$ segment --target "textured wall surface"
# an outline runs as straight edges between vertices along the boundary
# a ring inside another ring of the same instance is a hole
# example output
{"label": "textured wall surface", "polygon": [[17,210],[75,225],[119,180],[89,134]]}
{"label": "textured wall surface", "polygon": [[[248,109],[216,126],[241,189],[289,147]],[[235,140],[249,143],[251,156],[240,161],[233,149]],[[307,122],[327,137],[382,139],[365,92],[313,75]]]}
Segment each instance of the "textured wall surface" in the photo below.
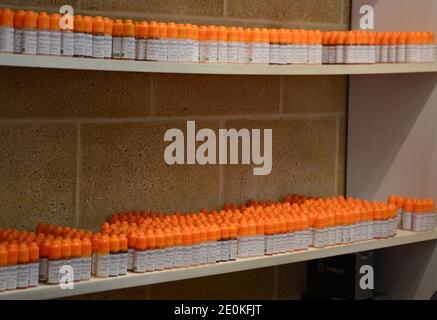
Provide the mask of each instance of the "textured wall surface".
{"label": "textured wall surface", "polygon": [[[96,229],[105,218],[115,211],[146,209],[166,211],[217,208],[228,202],[239,202],[251,199],[278,199],[289,193],[329,196],[344,193],[347,89],[348,78],[341,76],[304,76],[298,77],[173,75],[26,69],[0,67],[0,227],[33,228],[41,220]],[[250,26],[279,26],[330,29],[348,29],[350,0],[271,1],[245,0],[187,0],[181,1],[159,0],[111,1],[89,0],[68,1],[20,0],[1,0],[1,5],[15,7],[30,6],[36,9],[56,10],[57,5],[71,3],[80,12],[125,17]],[[252,166],[167,166],[162,156],[167,143],[163,141],[164,132],[171,127],[185,130],[186,120],[196,120],[197,128],[273,128],[273,170],[270,176],[253,176]],[[263,299],[296,297],[305,287],[305,263],[278,267],[91,295],[90,298],[151,299],[176,298],[255,298]]]}

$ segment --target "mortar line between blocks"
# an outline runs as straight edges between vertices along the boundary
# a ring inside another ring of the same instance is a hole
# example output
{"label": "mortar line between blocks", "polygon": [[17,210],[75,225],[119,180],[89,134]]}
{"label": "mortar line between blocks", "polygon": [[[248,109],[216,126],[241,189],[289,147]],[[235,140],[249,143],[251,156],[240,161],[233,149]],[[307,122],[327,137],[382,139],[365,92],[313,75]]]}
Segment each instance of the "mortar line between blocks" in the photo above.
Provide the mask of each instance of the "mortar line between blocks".
{"label": "mortar line between blocks", "polygon": [[223,7],[223,16],[226,17],[227,17],[227,0],[224,0]]}
{"label": "mortar line between blocks", "polygon": [[339,177],[338,176],[339,162],[340,142],[340,118],[337,118],[336,123],[336,132],[335,151],[336,149],[335,156],[335,160],[334,171],[335,169],[334,176],[334,187],[335,193],[337,196],[339,192],[338,187],[338,181]]}
{"label": "mortar line between blocks", "polygon": [[210,121],[231,120],[305,120],[334,119],[346,117],[346,114],[341,112],[332,112],[328,113],[299,113],[251,114],[231,115],[233,114],[223,115],[197,116],[178,116],[168,117],[162,116],[140,117],[110,118],[71,118],[49,119],[40,118],[30,119],[0,119],[0,125],[38,124],[103,124],[132,123],[140,123],[182,121],[192,120],[199,121]]}
{"label": "mortar line between blocks", "polygon": [[75,201],[75,224],[78,229],[80,226],[80,192],[81,188],[80,184],[81,180],[82,160],[82,155],[81,148],[82,150],[81,141],[81,134],[82,124],[78,122],[77,127],[77,133],[76,166],[76,178]]}
{"label": "mortar line between blocks", "polygon": [[[224,203],[224,177],[225,179],[224,165],[219,165],[219,181],[218,185],[219,185],[218,204],[218,208],[223,207]],[[219,122],[219,127],[220,129],[224,129],[226,125],[226,123],[225,119],[221,119]]]}

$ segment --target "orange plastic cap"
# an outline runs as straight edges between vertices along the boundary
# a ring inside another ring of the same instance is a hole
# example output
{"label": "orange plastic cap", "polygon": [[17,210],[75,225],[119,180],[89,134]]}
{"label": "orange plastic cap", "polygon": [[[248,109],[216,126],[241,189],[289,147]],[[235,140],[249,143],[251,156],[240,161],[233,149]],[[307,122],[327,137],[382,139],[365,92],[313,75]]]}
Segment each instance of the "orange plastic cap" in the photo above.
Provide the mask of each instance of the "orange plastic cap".
{"label": "orange plastic cap", "polygon": [[238,40],[238,33],[237,28],[233,27],[229,27],[231,28],[228,28],[227,37],[227,41],[230,42],[237,42]]}
{"label": "orange plastic cap", "polygon": [[105,34],[105,23],[102,18],[96,18],[93,22],[93,33],[96,34]]}
{"label": "orange plastic cap", "polygon": [[61,242],[58,240],[56,240],[52,242],[50,248],[49,257],[48,255],[49,260],[57,260],[61,259]]}
{"label": "orange plastic cap", "polygon": [[2,10],[0,16],[0,26],[4,27],[13,28],[14,26],[14,12],[10,9],[6,8]]}
{"label": "orange plastic cap", "polygon": [[113,24],[113,36],[116,37],[122,37],[124,32],[124,25],[122,21],[123,20],[118,19],[117,18]]}
{"label": "orange plastic cap", "polygon": [[19,11],[15,11],[14,16],[14,28],[23,28],[24,26],[25,11],[23,10],[17,10]]}
{"label": "orange plastic cap", "polygon": [[105,235],[101,237],[99,241],[98,252],[100,254],[109,254],[110,250],[110,238],[107,236]]}
{"label": "orange plastic cap", "polygon": [[0,267],[3,267],[7,265],[8,261],[8,251],[6,246],[0,244]]}
{"label": "orange plastic cap", "polygon": [[126,37],[134,37],[135,35],[135,26],[132,20],[129,19],[125,21],[123,31],[123,36]]}
{"label": "orange plastic cap", "polygon": [[92,245],[91,241],[87,238],[86,238],[82,240],[81,241],[81,253],[82,257],[90,257],[92,254]]}
{"label": "orange plastic cap", "polygon": [[37,27],[37,23],[38,15],[33,11],[27,11],[25,15],[24,22],[24,28],[29,29],[34,29]]}
{"label": "orange plastic cap", "polygon": [[72,257],[81,257],[82,253],[81,252],[82,248],[82,244],[80,239],[76,238],[72,240],[71,245],[71,253]]}
{"label": "orange plastic cap", "polygon": [[217,27],[215,26],[208,26],[207,33],[207,39],[210,41],[217,41],[218,36],[217,31]]}

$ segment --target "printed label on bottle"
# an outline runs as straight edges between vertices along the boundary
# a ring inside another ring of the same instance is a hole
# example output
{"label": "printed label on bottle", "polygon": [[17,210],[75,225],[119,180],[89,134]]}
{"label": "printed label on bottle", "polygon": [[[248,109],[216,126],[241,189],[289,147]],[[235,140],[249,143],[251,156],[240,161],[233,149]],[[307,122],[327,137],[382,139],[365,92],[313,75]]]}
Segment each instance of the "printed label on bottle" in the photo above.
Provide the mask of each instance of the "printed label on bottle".
{"label": "printed label on bottle", "polygon": [[229,42],[227,48],[227,62],[232,63],[238,63],[239,51],[239,44],[236,42]]}
{"label": "printed label on bottle", "polygon": [[96,277],[107,277],[109,276],[110,266],[110,255],[108,254],[100,255],[102,254],[97,254]]}
{"label": "printed label on bottle", "polygon": [[84,56],[85,54],[85,34],[83,33],[74,33],[74,56]]}
{"label": "printed label on bottle", "polygon": [[47,280],[48,274],[48,260],[46,257],[42,257],[40,258],[39,267],[39,281],[44,282],[48,281]]}
{"label": "printed label on bottle", "polygon": [[280,47],[278,44],[270,44],[269,59],[269,63],[272,64],[278,64],[280,63],[279,59],[279,55]]}
{"label": "printed label on bottle", "polygon": [[73,273],[74,281],[79,281],[81,280],[82,270],[81,271],[82,267],[81,258],[73,258],[71,261],[71,266],[73,269]]}
{"label": "printed label on bottle", "polygon": [[269,44],[263,43],[253,43],[251,47],[251,52],[250,61],[251,63],[260,64],[268,64],[269,62],[269,55],[267,55],[267,52]]}
{"label": "printed label on bottle", "polygon": [[192,50],[193,54],[192,55],[192,62],[199,62],[199,52],[200,48],[199,45],[199,41],[195,41],[197,40],[193,41]]}
{"label": "printed label on bottle", "polygon": [[145,39],[137,39],[136,52],[136,60],[144,61],[147,57],[147,40]]}
{"label": "printed label on bottle", "polygon": [[193,40],[189,39],[185,41],[184,44],[185,47],[183,55],[183,61],[186,62],[192,62],[193,58]]}
{"label": "printed label on bottle", "polygon": [[92,258],[90,257],[82,257],[81,260],[81,280],[85,281],[90,279],[91,277],[92,262]]}
{"label": "printed label on bottle", "polygon": [[197,245],[193,245],[192,252],[192,265],[200,265],[201,261],[201,245],[199,244],[195,244]]}
{"label": "printed label on bottle", "polygon": [[105,36],[101,35],[94,35],[93,38],[93,51],[92,56],[95,58],[105,58],[106,48],[106,40]]}
{"label": "printed label on bottle", "polygon": [[180,48],[179,41],[181,40],[175,39],[169,39],[168,42],[168,61],[175,62],[179,60],[179,52]]}
{"label": "printed label on bottle", "polygon": [[4,27],[0,27],[0,52],[11,53],[15,52],[14,51],[14,29],[12,28]]}
{"label": "printed label on bottle", "polygon": [[121,59],[122,55],[122,38],[120,37],[113,37],[112,54],[112,58],[117,59]]}
{"label": "printed label on bottle", "polygon": [[8,266],[7,269],[7,289],[9,290],[13,290],[17,288],[17,286],[18,268],[16,264],[15,266]]}
{"label": "printed label on bottle", "polygon": [[119,262],[120,262],[118,253],[111,253],[110,256],[110,265],[109,276],[113,276],[111,277],[118,276],[119,274],[120,266]]}
{"label": "printed label on bottle", "polygon": [[127,274],[128,262],[128,254],[127,252],[123,252],[119,254],[119,275],[125,275]]}
{"label": "printed label on bottle", "polygon": [[[134,259],[134,272],[141,273],[145,273],[143,272],[149,271],[147,267],[147,258],[149,251],[139,251],[135,250]],[[154,266],[153,265],[153,270],[149,270],[151,271],[155,270]]]}
{"label": "printed label on bottle", "polygon": [[7,277],[8,273],[7,271],[7,267],[0,267],[0,292],[6,290],[7,286]]}
{"label": "printed label on bottle", "polygon": [[135,58],[135,51],[136,41],[134,37],[123,37],[122,40],[122,57],[123,59],[134,60]]}
{"label": "printed label on bottle", "polygon": [[218,44],[218,62],[225,63],[229,62],[228,61],[228,46],[227,42],[223,41],[219,41]]}
{"label": "printed label on bottle", "polygon": [[232,239],[229,241],[230,253],[229,259],[232,260],[232,261],[237,259],[238,253],[238,246],[237,241],[236,239]]}
{"label": "printed label on bottle", "polygon": [[164,249],[157,249],[156,251],[155,249],[156,261],[156,266],[157,267],[154,269],[159,271],[164,269],[165,259],[165,253]]}
{"label": "printed label on bottle", "polygon": [[128,270],[132,271],[133,269],[134,271],[134,258],[135,250],[131,248],[129,248],[128,251]]}
{"label": "printed label on bottle", "polygon": [[167,40],[165,39],[161,39],[159,40],[158,41],[158,50],[159,54],[158,61],[168,61],[168,47]]}
{"label": "printed label on bottle", "polygon": [[391,63],[396,63],[397,61],[397,46],[395,45],[390,45],[388,49],[388,62]]}
{"label": "printed label on bottle", "polygon": [[402,228],[405,230],[411,230],[412,228],[412,220],[411,213],[409,212],[403,212],[402,219]]}
{"label": "printed label on bottle", "polygon": [[160,57],[160,41],[157,39],[151,39],[147,41],[147,60],[152,61],[159,61]]}
{"label": "printed label on bottle", "polygon": [[14,32],[14,53],[19,54],[21,54],[23,49],[23,40],[24,42],[23,36],[24,38],[23,30],[21,29],[16,29]]}
{"label": "printed label on bottle", "polygon": [[60,270],[63,261],[59,260],[53,261],[48,260],[48,284],[58,284],[60,281]]}
{"label": "printed label on bottle", "polygon": [[166,248],[165,251],[164,257],[165,261],[164,266],[165,269],[172,269],[174,266],[174,248]]}
{"label": "printed label on bottle", "polygon": [[218,58],[218,51],[217,42],[213,41],[207,41],[207,62],[217,62]]}
{"label": "printed label on bottle", "polygon": [[182,247],[179,246],[174,248],[174,267],[179,268],[183,266],[183,251]]}
{"label": "printed label on bottle", "polygon": [[29,285],[29,264],[21,264],[19,265],[18,266],[17,284],[17,288],[24,289],[22,288],[27,288]]}
{"label": "printed label on bottle", "polygon": [[147,272],[151,272],[156,270],[156,250],[147,250],[146,253],[146,270]]}
{"label": "printed label on bottle", "polygon": [[113,40],[111,35],[105,35],[105,58],[112,58],[112,50]]}
{"label": "printed label on bottle", "polygon": [[208,263],[215,263],[215,242],[209,242],[208,245]]}
{"label": "printed label on bottle", "polygon": [[53,31],[51,32],[50,33],[50,55],[54,55],[59,56],[61,53],[61,47],[62,41],[61,36],[61,32]]}
{"label": "printed label on bottle", "polygon": [[202,62],[207,62],[208,58],[208,48],[207,43],[206,41],[202,41],[200,42],[199,43],[199,61]]}
{"label": "printed label on bottle", "polygon": [[345,47],[340,45],[338,46],[336,46],[336,50],[335,55],[336,53],[335,62],[337,64],[343,64],[345,60],[343,59],[345,58],[344,55]]}
{"label": "printed label on bottle", "polygon": [[406,48],[406,61],[409,63],[413,63],[418,62],[417,55],[418,52],[417,47],[416,45],[407,45]]}
{"label": "printed label on bottle", "polygon": [[50,53],[50,33],[49,31],[41,30],[37,32],[37,51],[38,55],[49,55]]}
{"label": "printed label on bottle", "polygon": [[24,31],[23,48],[23,52],[24,54],[35,55],[37,54],[37,38],[38,40],[37,32],[34,30],[26,30]]}
{"label": "printed label on bottle", "polygon": [[74,55],[74,33],[72,32],[62,32],[61,35],[61,55],[64,56],[70,56],[70,57]]}
{"label": "printed label on bottle", "polygon": [[93,35],[88,33],[85,34],[84,43],[84,55],[87,57],[92,57],[93,53]]}
{"label": "printed label on bottle", "polygon": [[31,287],[35,287],[38,285],[39,275],[39,262],[29,263],[29,286]]}
{"label": "printed label on bottle", "polygon": [[[184,246],[183,249],[183,265],[184,267],[188,267],[191,266],[192,262],[192,246]],[[215,259],[215,256],[214,257]]]}

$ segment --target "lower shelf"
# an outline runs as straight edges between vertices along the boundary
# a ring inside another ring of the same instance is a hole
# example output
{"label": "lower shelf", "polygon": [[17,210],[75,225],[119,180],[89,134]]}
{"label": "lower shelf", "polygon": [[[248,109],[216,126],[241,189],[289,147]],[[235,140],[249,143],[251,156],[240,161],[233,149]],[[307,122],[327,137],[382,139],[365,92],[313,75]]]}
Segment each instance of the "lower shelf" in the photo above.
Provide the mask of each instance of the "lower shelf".
{"label": "lower shelf", "polygon": [[245,259],[235,261],[188,268],[141,274],[130,273],[126,276],[102,279],[94,278],[87,282],[83,282],[75,283],[73,290],[63,290],[58,286],[41,285],[36,288],[11,291],[0,293],[0,300],[9,300],[18,299],[22,300],[31,299],[39,300],[60,298],[127,288],[202,277],[228,273],[261,268],[293,263],[346,254],[409,244],[437,239],[437,231],[418,233],[406,231],[398,230],[398,235],[392,238],[379,240],[374,240],[319,249],[312,248],[306,251]]}

